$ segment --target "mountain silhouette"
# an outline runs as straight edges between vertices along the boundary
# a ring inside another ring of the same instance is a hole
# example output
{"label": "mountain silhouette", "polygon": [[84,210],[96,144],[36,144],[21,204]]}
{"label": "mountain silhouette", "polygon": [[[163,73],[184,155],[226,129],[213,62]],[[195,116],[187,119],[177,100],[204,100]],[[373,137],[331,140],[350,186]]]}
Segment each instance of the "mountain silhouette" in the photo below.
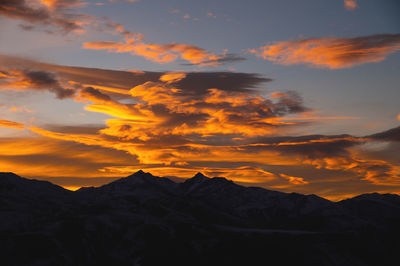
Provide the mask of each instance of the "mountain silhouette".
{"label": "mountain silhouette", "polygon": [[73,192],[45,181],[26,179],[12,173],[0,173],[0,248],[3,265],[207,265],[397,265],[400,233],[400,196],[392,194],[365,194],[338,202],[332,202],[318,196],[279,192],[256,187],[244,187],[221,177],[207,177],[200,173],[182,183],[176,183],[167,178],[158,177],[139,171],[129,176],[99,187],[86,187]]}

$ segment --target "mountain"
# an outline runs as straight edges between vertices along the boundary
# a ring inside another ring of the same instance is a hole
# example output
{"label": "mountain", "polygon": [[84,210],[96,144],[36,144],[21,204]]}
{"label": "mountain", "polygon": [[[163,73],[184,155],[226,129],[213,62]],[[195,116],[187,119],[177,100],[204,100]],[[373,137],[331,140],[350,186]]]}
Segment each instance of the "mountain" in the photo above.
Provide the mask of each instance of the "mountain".
{"label": "mountain", "polygon": [[332,202],[314,195],[303,195],[295,193],[284,193],[256,187],[244,187],[221,177],[208,178],[200,173],[182,183],[176,183],[166,178],[155,177],[149,173],[140,171],[100,187],[82,188],[74,192],[69,191],[45,181],[29,180],[10,173],[0,173],[0,245],[2,264],[7,265],[161,265],[165,264],[182,265],[378,265],[397,265],[400,233],[400,196],[389,194],[365,194],[339,202]]}

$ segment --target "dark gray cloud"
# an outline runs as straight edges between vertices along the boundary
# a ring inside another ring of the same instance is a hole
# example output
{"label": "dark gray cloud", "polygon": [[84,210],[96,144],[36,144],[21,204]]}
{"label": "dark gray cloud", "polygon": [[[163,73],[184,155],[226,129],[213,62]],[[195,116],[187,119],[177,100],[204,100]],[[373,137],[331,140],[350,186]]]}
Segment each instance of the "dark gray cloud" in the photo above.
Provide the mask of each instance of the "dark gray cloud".
{"label": "dark gray cloud", "polygon": [[[66,66],[50,64],[14,57],[4,55],[0,55],[0,65],[6,65],[10,67],[15,67],[28,66],[37,69],[57,73],[58,76],[67,80],[77,82],[77,83],[111,87],[124,90],[129,90],[134,87],[149,82],[158,82],[162,75],[166,74],[166,72],[136,71],[125,71],[91,68]],[[183,91],[183,93],[191,95],[200,95],[208,92],[209,89],[214,88],[226,91],[249,92],[260,87],[266,83],[273,80],[253,73],[229,72],[187,72],[185,78],[175,83],[174,86]]]}
{"label": "dark gray cloud", "polygon": [[36,88],[41,89],[47,89],[52,92],[56,94],[57,98],[61,99],[65,98],[72,97],[75,92],[73,89],[71,89],[63,88],[60,84],[56,78],[54,74],[48,72],[42,71],[26,71],[28,72],[23,72],[25,75],[25,79]]}
{"label": "dark gray cloud", "polygon": [[[290,136],[274,137],[258,138],[252,141],[250,144],[260,144],[262,145],[245,145],[245,149],[251,151],[269,150],[276,151],[287,154],[296,154],[305,156],[309,158],[322,158],[342,156],[348,156],[348,149],[366,142],[361,138],[359,138],[348,135],[308,135],[306,136]],[[267,144],[266,147],[262,144]]]}
{"label": "dark gray cloud", "polygon": [[86,87],[80,90],[80,95],[83,97],[90,98],[94,98],[98,100],[99,101],[109,102],[112,101],[111,97],[105,94],[104,94],[98,90],[93,88],[94,87]]}
{"label": "dark gray cloud", "polygon": [[52,124],[44,125],[44,127],[48,130],[64,133],[71,134],[95,134],[100,130],[104,128],[104,125],[96,124],[92,124],[84,125],[86,124],[76,125],[72,125]]}
{"label": "dark gray cloud", "polygon": [[68,9],[74,7],[84,4],[79,0],[61,0],[49,2],[48,4],[39,5],[28,0],[0,0],[0,15],[14,19],[22,20],[32,25],[24,25],[21,27],[25,30],[29,30],[33,29],[33,25],[40,25],[50,26],[54,26],[68,32],[74,30],[81,29],[80,21],[85,15],[69,12]]}
{"label": "dark gray cloud", "polygon": [[41,70],[21,69],[7,69],[2,71],[2,79],[0,79],[0,88],[10,89],[25,90],[46,90],[51,92],[55,94],[57,98],[61,99],[73,97],[75,93],[75,89],[71,88],[67,88],[61,84],[56,75],[50,72]]}

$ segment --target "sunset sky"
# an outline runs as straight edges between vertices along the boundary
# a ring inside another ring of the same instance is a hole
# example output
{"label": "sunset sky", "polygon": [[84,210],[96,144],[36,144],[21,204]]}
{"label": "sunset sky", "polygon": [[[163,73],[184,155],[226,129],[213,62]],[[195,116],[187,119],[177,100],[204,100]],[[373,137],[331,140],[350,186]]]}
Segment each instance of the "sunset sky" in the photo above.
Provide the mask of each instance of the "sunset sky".
{"label": "sunset sky", "polygon": [[72,190],[84,186],[98,186],[142,169],[158,176],[189,178],[199,171],[209,176],[223,176],[245,186],[258,186],[279,191],[316,194],[335,201],[367,192],[400,193],[400,4],[398,0],[250,0],[189,1],[181,0],[0,0],[0,171],[13,172],[25,177],[47,180]]}

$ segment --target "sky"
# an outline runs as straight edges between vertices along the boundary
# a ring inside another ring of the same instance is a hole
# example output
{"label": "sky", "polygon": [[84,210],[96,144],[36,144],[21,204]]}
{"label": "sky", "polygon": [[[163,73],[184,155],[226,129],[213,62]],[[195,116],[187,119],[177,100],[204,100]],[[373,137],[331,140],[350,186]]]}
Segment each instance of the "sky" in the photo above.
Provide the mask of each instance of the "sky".
{"label": "sky", "polygon": [[13,172],[25,177],[46,180],[73,190],[83,186],[98,186],[142,169],[155,175],[183,180],[201,172],[208,176],[222,176],[246,186],[257,186],[279,191],[318,195],[333,200],[339,200],[364,193],[400,193],[400,18],[400,3],[396,0],[250,0],[189,1],[179,0],[1,0],[0,5],[0,171]]}

